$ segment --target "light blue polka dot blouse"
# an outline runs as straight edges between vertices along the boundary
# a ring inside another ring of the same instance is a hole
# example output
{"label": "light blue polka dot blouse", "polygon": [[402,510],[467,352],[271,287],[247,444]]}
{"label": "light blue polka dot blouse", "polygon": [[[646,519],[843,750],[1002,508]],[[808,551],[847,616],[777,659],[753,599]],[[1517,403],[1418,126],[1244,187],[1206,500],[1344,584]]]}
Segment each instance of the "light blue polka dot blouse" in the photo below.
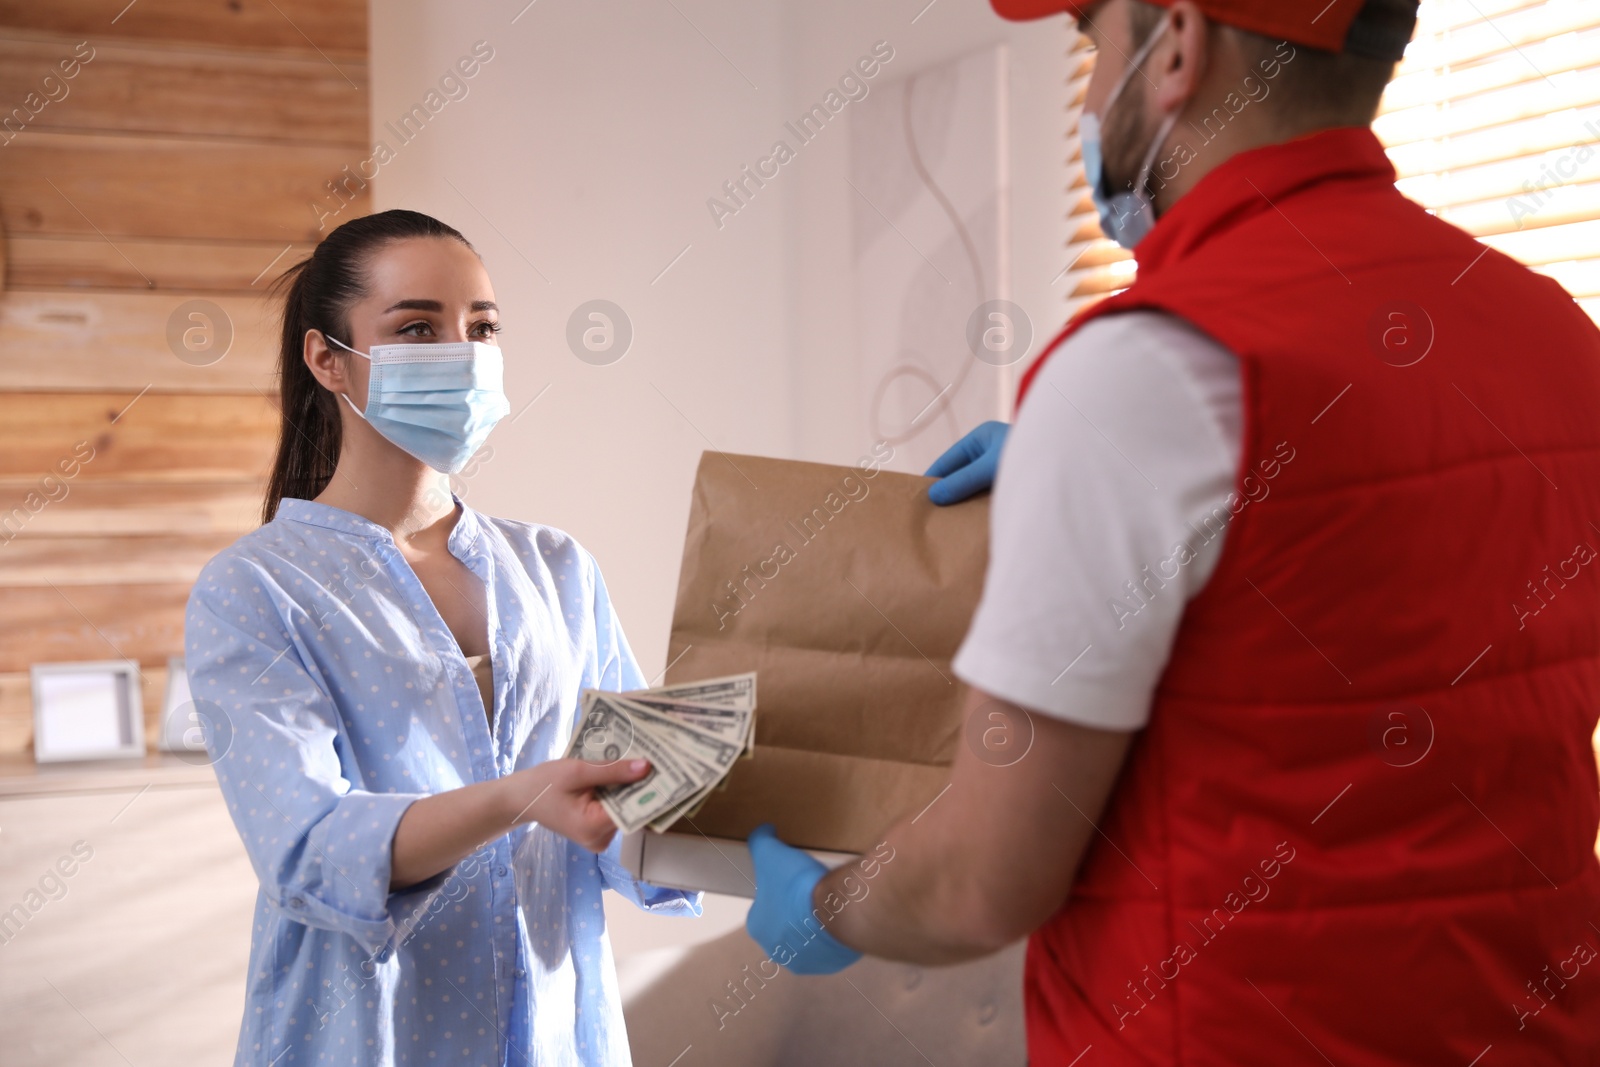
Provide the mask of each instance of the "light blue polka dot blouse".
{"label": "light blue polka dot blouse", "polygon": [[260,882],[237,1065],[617,1065],[631,1062],[601,902],[601,889],[609,887],[644,909],[669,914],[700,914],[700,897],[638,883],[619,865],[618,844],[599,857],[540,827],[520,827],[428,882],[390,893],[391,838],[406,807],[420,797],[500,776],[562,754],[583,687],[624,690],[645,685],[592,556],[558,529],[486,517],[464,506],[447,547],[485,583],[495,702],[492,730],[475,681],[457,643],[386,529],[344,510],[290,497],[272,522],[238,540],[204,567],[186,607],[186,663],[193,694],[205,717],[218,781]]}

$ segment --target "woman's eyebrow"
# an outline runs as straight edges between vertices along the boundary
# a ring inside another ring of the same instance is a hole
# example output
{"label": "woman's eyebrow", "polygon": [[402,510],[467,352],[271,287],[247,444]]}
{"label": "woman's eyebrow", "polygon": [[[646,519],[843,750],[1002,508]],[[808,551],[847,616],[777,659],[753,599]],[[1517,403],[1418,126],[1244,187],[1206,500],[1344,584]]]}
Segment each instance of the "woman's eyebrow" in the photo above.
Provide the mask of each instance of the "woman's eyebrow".
{"label": "woman's eyebrow", "polygon": [[[412,298],[399,301],[385,309],[385,313],[397,310],[419,310],[439,313],[444,310],[443,304],[437,300],[422,298]],[[499,311],[495,302],[479,300],[472,303],[470,307],[471,311]]]}

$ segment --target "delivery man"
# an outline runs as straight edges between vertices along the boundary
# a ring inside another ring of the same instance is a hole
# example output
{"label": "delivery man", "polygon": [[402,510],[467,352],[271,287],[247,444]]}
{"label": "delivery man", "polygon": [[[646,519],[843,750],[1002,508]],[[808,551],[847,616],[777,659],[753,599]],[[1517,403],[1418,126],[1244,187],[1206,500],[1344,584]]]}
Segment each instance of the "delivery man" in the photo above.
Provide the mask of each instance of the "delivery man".
{"label": "delivery man", "polygon": [[[884,845],[833,873],[759,829],[751,839],[758,891],[746,925],[773,960],[803,974],[837,971],[864,953],[933,965],[976,957],[1028,936],[1024,1002],[1031,1064],[1456,1064],[1600,1064],[1600,791],[1591,741],[1600,707],[1600,335],[1564,291],[1406,200],[1369,122],[1414,25],[1415,4],[1393,0],[995,0],[1011,18],[1068,12],[1099,49],[1081,123],[1084,165],[1108,235],[1137,252],[1138,282],[1074,320],[1027,375],[996,481],[986,591],[955,663],[984,742],[958,745],[947,788],[924,810],[885,828]],[[991,426],[966,445],[978,483],[1001,434]]]}

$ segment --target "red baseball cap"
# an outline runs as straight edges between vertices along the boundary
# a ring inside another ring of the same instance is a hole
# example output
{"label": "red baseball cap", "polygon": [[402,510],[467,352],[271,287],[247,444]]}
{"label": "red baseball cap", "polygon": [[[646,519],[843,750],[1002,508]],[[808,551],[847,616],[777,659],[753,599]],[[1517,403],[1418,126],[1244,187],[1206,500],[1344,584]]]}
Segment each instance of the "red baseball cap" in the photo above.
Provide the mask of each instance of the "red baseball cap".
{"label": "red baseball cap", "polygon": [[[1348,51],[1398,61],[1411,35],[1409,26],[1402,35],[1394,25],[1382,27],[1359,20],[1365,0],[1334,0],[1324,6],[1321,0],[1196,0],[1197,5],[1208,18],[1244,30],[1333,53]],[[1006,19],[1022,21],[1064,14],[1077,18],[1097,7],[1104,0],[990,0],[995,11]],[[1174,0],[1145,0],[1160,7],[1169,7]]]}

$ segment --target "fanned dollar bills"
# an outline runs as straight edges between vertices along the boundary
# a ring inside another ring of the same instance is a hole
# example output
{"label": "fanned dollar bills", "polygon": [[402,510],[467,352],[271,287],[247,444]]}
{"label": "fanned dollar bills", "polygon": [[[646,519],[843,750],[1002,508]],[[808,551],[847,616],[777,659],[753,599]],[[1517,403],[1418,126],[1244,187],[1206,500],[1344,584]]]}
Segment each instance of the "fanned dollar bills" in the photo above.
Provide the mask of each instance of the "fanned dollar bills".
{"label": "fanned dollar bills", "polygon": [[651,770],[641,781],[598,789],[599,799],[617,826],[628,833],[646,826],[659,833],[685,815],[692,815],[729,772],[735,760],[752,752],[756,701],[755,673],[750,673],[619,694],[592,690],[583,691],[580,720],[565,755],[605,763],[644,757],[650,761]]}

